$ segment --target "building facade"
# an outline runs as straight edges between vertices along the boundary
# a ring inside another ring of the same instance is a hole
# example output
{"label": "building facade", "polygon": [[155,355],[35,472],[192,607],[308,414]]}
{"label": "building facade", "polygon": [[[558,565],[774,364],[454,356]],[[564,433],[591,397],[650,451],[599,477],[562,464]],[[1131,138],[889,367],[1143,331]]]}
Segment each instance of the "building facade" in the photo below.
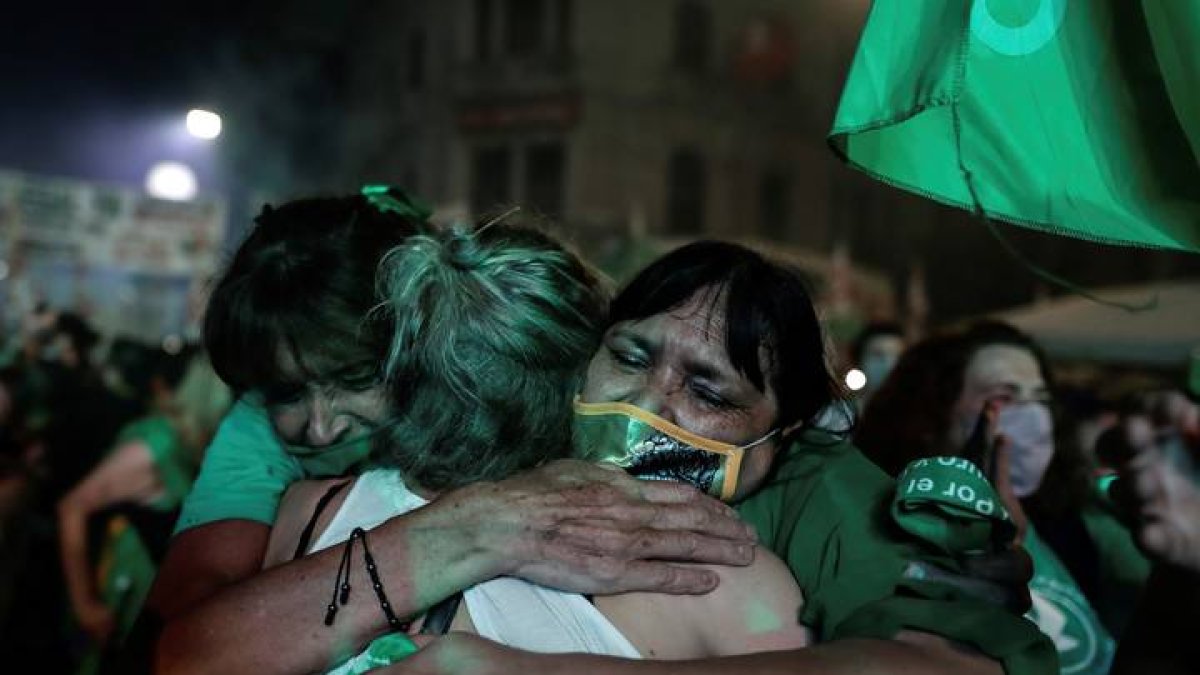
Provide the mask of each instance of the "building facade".
{"label": "building facade", "polygon": [[532,206],[581,232],[621,230],[673,237],[708,235],[750,237],[823,247],[829,240],[829,185],[824,140],[825,112],[811,103],[835,75],[828,63],[813,63],[800,45],[822,37],[810,26],[811,10],[789,1],[640,0],[416,0],[381,7],[362,28],[363,39],[353,48],[346,172],[358,178],[402,181],[454,213],[482,213],[507,202]]}

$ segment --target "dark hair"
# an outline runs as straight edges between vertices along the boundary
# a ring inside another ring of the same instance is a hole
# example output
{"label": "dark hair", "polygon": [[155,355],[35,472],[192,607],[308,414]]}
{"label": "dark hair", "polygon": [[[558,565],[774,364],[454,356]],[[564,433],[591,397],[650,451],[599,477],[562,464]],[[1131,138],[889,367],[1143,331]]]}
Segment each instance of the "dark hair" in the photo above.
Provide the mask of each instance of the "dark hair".
{"label": "dark hair", "polygon": [[256,227],[242,244],[211,294],[204,321],[204,339],[214,370],[236,393],[296,381],[281,371],[279,349],[288,349],[304,381],[322,378],[326,369],[359,361],[381,362],[391,338],[390,323],[381,315],[369,314],[375,303],[375,277],[377,265],[386,252],[423,228],[425,223],[377,208],[362,195],[344,197],[300,199],[274,209],[267,205],[255,220]]}
{"label": "dark hair", "polygon": [[198,357],[199,351],[195,345],[187,345],[176,351],[168,352],[160,348],[157,352],[155,360],[153,373],[163,385],[172,390],[177,389],[185,376],[193,359]]}
{"label": "dark hair", "polygon": [[104,364],[119,376],[122,388],[128,388],[128,392],[117,392],[132,396],[139,400],[148,398],[150,391],[150,383],[154,375],[161,350],[135,339],[124,337],[117,337],[110,346]]}
{"label": "dark hair", "polygon": [[15,474],[22,474],[28,472],[29,464],[25,456],[25,450],[36,437],[35,431],[29,427],[28,419],[31,406],[30,394],[25,374],[16,366],[0,367],[0,388],[6,389],[11,406],[7,419],[0,421],[0,478],[5,478]]}
{"label": "dark hair", "polygon": [[587,363],[599,341],[608,297],[591,271],[552,237],[527,227],[505,223],[494,223],[475,232],[455,230],[414,237],[385,257],[379,271],[381,306],[394,316],[395,336],[386,363],[387,380],[398,417],[375,450],[383,461],[396,466],[423,488],[441,490],[484,480],[496,480],[570,452],[572,401]]}
{"label": "dark hair", "polygon": [[978,351],[988,346],[1003,345],[1017,347],[1033,355],[1048,385],[1053,389],[1048,362],[1042,350],[1029,336],[1008,324],[995,321],[984,321],[972,325],[965,330],[932,336],[908,348],[881,387],[869,401],[858,424],[855,441],[859,448],[888,473],[896,475],[912,460],[930,456],[956,453],[959,449],[946,447],[948,431],[951,426],[955,405],[962,393],[966,371],[971,360]]}
{"label": "dark hair", "polygon": [[[609,325],[648,318],[681,307],[700,292],[711,292],[712,302],[724,302],[726,351],[734,368],[762,392],[768,381],[779,400],[778,426],[785,427],[797,422],[811,424],[816,414],[840,396],[840,388],[827,366],[823,334],[807,286],[798,271],[769,260],[753,250],[737,244],[715,241],[699,241],[676,249],[647,266],[619,294],[611,305]],[[769,372],[764,373],[760,364],[761,349],[767,350]]]}
{"label": "dark hair", "polygon": [[851,346],[850,356],[854,364],[861,364],[864,352],[868,343],[875,338],[890,336],[903,339],[905,335],[901,326],[895,322],[873,322],[866,325],[856,336]]}
{"label": "dark hair", "polygon": [[85,367],[90,364],[91,352],[99,339],[99,335],[83,317],[72,312],[63,312],[58,315],[55,322],[54,333],[66,336],[71,343],[74,350],[78,356],[81,365]]}
{"label": "dark hair", "polygon": [[[1053,374],[1044,351],[1029,335],[1006,323],[995,321],[984,321],[972,325],[965,330],[931,337],[909,348],[901,358],[885,383],[869,402],[859,423],[855,441],[861,450],[888,473],[896,476],[909,462],[923,457],[957,453],[959,449],[946,446],[948,430],[952,424],[953,409],[962,392],[967,368],[974,355],[985,347],[1003,345],[1019,348],[1033,356],[1049,389],[1055,391]],[[1058,513],[1085,502],[1090,486],[1090,466],[1073,437],[1070,419],[1063,416],[1058,406],[1052,406],[1055,419],[1055,452],[1041,484],[1054,486],[1053,490],[1040,490],[1024,500],[1031,515]]]}
{"label": "dark hair", "polygon": [[6,389],[8,394],[10,409],[7,421],[0,421],[0,428],[7,428],[11,430],[23,430],[27,414],[31,404],[26,375],[18,366],[5,366],[0,369],[0,387]]}

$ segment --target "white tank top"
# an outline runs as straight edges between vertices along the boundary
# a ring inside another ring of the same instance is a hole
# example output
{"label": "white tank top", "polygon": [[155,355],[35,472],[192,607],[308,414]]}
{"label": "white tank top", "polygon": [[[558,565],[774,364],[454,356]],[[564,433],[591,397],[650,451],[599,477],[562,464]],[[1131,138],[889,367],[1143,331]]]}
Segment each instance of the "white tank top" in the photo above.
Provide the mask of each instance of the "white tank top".
{"label": "white tank top", "polygon": [[[640,659],[640,653],[600,611],[581,595],[547,588],[516,578],[502,577],[481,583],[463,592],[464,604],[479,635],[516,648],[542,653],[584,652]],[[318,551],[345,541],[356,526],[369,530],[390,518],[424,506],[427,502],[406,488],[397,470],[383,469],[365,472],[355,482],[341,507],[309,551]]]}

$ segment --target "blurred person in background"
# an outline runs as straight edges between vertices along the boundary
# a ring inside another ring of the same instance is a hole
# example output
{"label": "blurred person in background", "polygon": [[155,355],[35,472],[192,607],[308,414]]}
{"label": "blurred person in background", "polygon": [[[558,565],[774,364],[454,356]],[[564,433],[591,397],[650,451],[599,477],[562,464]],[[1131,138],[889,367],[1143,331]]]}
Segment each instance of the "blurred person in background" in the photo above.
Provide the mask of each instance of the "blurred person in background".
{"label": "blurred person in background", "polygon": [[123,426],[145,412],[146,402],[144,398],[127,390],[115,391],[108,387],[99,367],[93,360],[93,352],[101,337],[82,316],[69,312],[58,312],[48,326],[35,336],[36,347],[28,353],[25,366],[32,380],[45,382],[44,397],[39,407],[45,417],[44,432],[48,478],[42,501],[47,513],[53,513],[56,502],[88,472],[92,469],[108,449]]}
{"label": "blurred person in background", "polygon": [[1031,338],[1005,323],[983,322],[962,331],[928,338],[910,348],[866,409],[854,439],[866,454],[893,475],[915,458],[943,455],[976,432],[978,412],[987,406],[994,417],[994,435],[1001,437],[995,457],[1004,479],[996,482],[1034,563],[1032,619],[1056,642],[1063,672],[1107,673],[1115,646],[1113,635],[1119,636],[1129,623],[1132,608],[1149,568],[1126,529],[1097,489],[1094,467],[1071,441],[1070,429],[1056,413],[1053,382],[1046,358]]}
{"label": "blurred person in background", "polygon": [[855,399],[860,412],[867,404],[876,391],[880,388],[906,348],[907,342],[902,327],[894,322],[872,322],[864,327],[856,337],[850,348],[851,367],[860,370],[865,377],[865,384],[857,393]]}
{"label": "blurred person in background", "polygon": [[90,673],[102,668],[104,657],[121,642],[130,629],[153,580],[157,566],[165,552],[170,531],[200,463],[201,453],[231,401],[227,389],[215,376],[205,357],[188,348],[175,355],[126,340],[114,344],[110,383],[145,401],[147,415],[123,426],[107,456],[57,503],[61,562],[73,615],[92,643],[78,672]]}
{"label": "blurred person in background", "polygon": [[39,505],[38,497],[44,490],[47,476],[43,443],[36,410],[41,392],[32,385],[24,364],[14,365],[0,371],[0,652],[8,662],[34,664],[47,672],[68,672],[72,665],[64,630],[66,599],[58,566],[53,519]]}
{"label": "blurred person in background", "polygon": [[1200,672],[1200,645],[1194,632],[1200,623],[1200,484],[1171,459],[1170,446],[1163,443],[1162,429],[1151,408],[1126,412],[1121,424],[1106,432],[1099,441],[1101,451],[1113,460],[1119,471],[1119,477],[1110,491],[1136,534],[1137,541],[1154,565],[1128,630],[1122,639],[1113,667],[1113,675],[1185,675]]}
{"label": "blurred person in background", "polygon": [[1200,407],[1183,391],[1171,389],[1148,392],[1139,406],[1145,410],[1156,435],[1157,446],[1168,461],[1193,480],[1200,479]]}

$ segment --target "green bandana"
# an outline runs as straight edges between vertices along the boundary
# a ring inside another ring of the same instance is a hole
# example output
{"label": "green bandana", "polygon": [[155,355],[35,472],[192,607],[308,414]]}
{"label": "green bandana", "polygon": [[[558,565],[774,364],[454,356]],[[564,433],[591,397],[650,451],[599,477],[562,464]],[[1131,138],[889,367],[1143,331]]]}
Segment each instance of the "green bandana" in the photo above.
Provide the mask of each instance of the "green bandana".
{"label": "green bandana", "polygon": [[427,220],[432,214],[432,210],[418,198],[405,192],[399,188],[382,185],[366,185],[361,190],[361,194],[374,206],[382,212],[392,212],[404,217],[423,222]]}
{"label": "green bandana", "polygon": [[899,476],[891,510],[894,521],[903,529],[919,539],[946,553],[957,554],[988,550],[993,545],[1012,541],[1015,536],[1015,527],[991,484],[980,470],[968,459],[944,456],[917,460],[909,464]]}
{"label": "green bandana", "polygon": [[391,633],[378,638],[371,642],[367,649],[329,672],[332,675],[357,675],[396,663],[418,650],[414,642],[406,635],[402,633]]}

